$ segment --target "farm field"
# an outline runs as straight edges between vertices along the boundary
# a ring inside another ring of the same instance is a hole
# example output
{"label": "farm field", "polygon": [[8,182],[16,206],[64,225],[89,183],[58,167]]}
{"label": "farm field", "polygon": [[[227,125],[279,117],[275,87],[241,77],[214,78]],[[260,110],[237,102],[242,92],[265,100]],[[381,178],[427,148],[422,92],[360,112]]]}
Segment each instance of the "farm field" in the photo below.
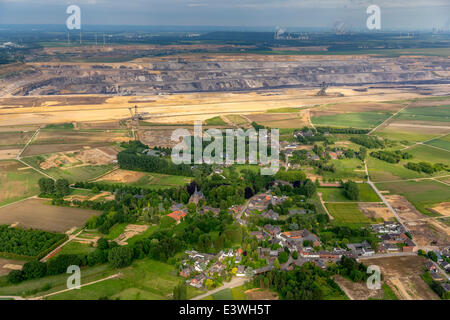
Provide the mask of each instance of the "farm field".
{"label": "farm field", "polygon": [[[16,285],[12,285],[8,283],[6,277],[0,278],[0,295],[10,295],[28,297],[35,297],[62,290],[67,289],[67,274],[62,274],[60,275],[50,276],[42,278],[25,281]],[[81,268],[82,276],[82,282],[86,283],[107,277],[118,272],[107,265],[101,265],[82,269]]]}
{"label": "farm field", "polygon": [[31,228],[54,232],[58,232],[63,233],[74,227],[82,227],[89,218],[93,215],[100,215],[101,212],[91,210],[87,210],[69,207],[63,207],[48,205],[45,203],[49,200],[35,199],[29,199],[24,201],[10,205],[6,207],[0,208],[0,224],[12,224],[19,223],[18,226],[25,228]]}
{"label": "farm field", "polygon": [[[89,286],[56,295],[49,298],[51,300],[97,300],[101,298],[128,300],[165,300],[169,299],[173,289],[183,278],[177,276],[175,268],[173,266],[160,262],[148,259],[135,261],[131,266],[123,269],[118,269],[122,274],[119,278],[109,280]],[[204,292],[188,286],[188,299]]]}
{"label": "farm field", "polygon": [[292,112],[288,113],[270,113],[260,114],[246,115],[250,120],[255,122],[266,127],[277,129],[300,129],[306,126],[309,126],[309,122],[307,116],[305,112],[299,112],[295,113]]}
{"label": "farm field", "polygon": [[405,257],[397,257],[381,258],[374,260],[365,261],[361,259],[363,263],[372,262],[380,267],[386,283],[400,300],[435,300],[439,299],[438,297],[421,278],[420,276],[423,272],[423,270],[426,259],[419,256],[409,256]]}
{"label": "farm field", "polygon": [[38,173],[30,168],[26,169],[27,167],[16,161],[0,161],[0,207],[7,204],[23,199],[36,195],[39,193],[38,181],[42,176]]}
{"label": "farm field", "polygon": [[115,143],[125,142],[131,140],[128,135],[129,131],[125,130],[77,130],[64,128],[62,129],[42,129],[38,136],[33,141],[24,152],[23,156],[26,157],[36,155],[49,154],[59,152],[75,151],[90,148],[94,148],[111,146]]}
{"label": "farm field", "polygon": [[423,180],[419,181],[406,181],[386,183],[377,183],[378,190],[388,190],[392,194],[398,194],[403,196],[417,208],[421,212],[429,215],[430,213],[426,208],[430,208],[439,203],[446,202],[450,202],[450,186],[431,180]]}
{"label": "farm field", "polygon": [[42,171],[52,177],[56,179],[67,179],[71,183],[82,181],[90,180],[98,177],[112,170],[116,166],[112,164],[98,165],[75,165],[71,167],[52,167],[44,170],[41,166],[51,155],[46,155],[44,156],[35,156],[23,158],[22,161],[35,168]]}
{"label": "farm field", "polygon": [[429,175],[411,170],[407,169],[403,165],[399,164],[393,164],[377,159],[368,156],[367,164],[369,172],[370,177],[374,182],[389,181],[408,179],[422,178],[429,177]]}
{"label": "farm field", "polygon": [[248,124],[248,122],[245,118],[240,115],[226,115],[225,117],[230,121],[234,123],[234,124],[240,126],[238,125],[243,125]]}
{"label": "farm field", "polygon": [[413,159],[409,160],[412,162],[429,162],[434,164],[437,163],[442,163],[450,166],[450,150],[448,151],[438,149],[424,145],[417,145],[407,150],[407,152],[413,155]]}
{"label": "farm field", "polygon": [[374,128],[380,124],[393,114],[388,113],[376,112],[359,112],[357,113],[339,113],[327,115],[313,115],[311,119],[313,124],[317,126],[345,127],[364,128]]}
{"label": "farm field", "polygon": [[445,133],[448,132],[449,129],[437,127],[438,126],[427,126],[421,127],[409,122],[406,123],[393,120],[385,127],[383,126],[376,130],[374,134],[375,135],[391,140],[400,141],[408,145],[413,145],[411,144],[422,142],[436,138]]}
{"label": "farm field", "polygon": [[450,152],[450,135],[449,135],[429,141],[424,144],[447,150]]}
{"label": "farm field", "polygon": [[337,181],[342,179],[343,180],[353,179],[354,180],[363,180],[366,174],[365,173],[363,164],[360,160],[356,159],[339,159],[335,160],[332,160],[329,162],[335,166],[335,172],[323,172],[323,177],[326,179],[332,179]]}
{"label": "farm field", "polygon": [[449,122],[450,122],[450,105],[442,105],[440,106],[416,107],[409,107],[399,113],[396,117],[396,119],[404,120],[423,121]]}
{"label": "farm field", "polygon": [[95,250],[95,248],[88,244],[84,243],[82,243],[76,240],[72,240],[67,244],[62,247],[60,251],[55,254],[54,257],[55,257],[62,254],[72,255],[84,254],[88,254],[93,251]]}
{"label": "farm field", "polygon": [[177,186],[182,186],[187,184],[192,180],[188,177],[167,175],[155,173],[151,173],[132,171],[119,169],[114,171],[99,179],[98,182],[113,184],[121,183],[137,187],[148,188],[167,188]]}
{"label": "farm field", "polygon": [[322,193],[323,200],[326,202],[381,202],[381,201],[373,189],[367,184],[358,184],[358,188],[360,193],[360,199],[356,201],[351,200],[346,197],[343,188],[330,188],[328,187],[318,188],[318,192]]}
{"label": "farm field", "polygon": [[337,225],[357,226],[361,226],[369,224],[374,222],[363,215],[363,214],[358,208],[358,203],[327,203],[326,206],[331,215],[336,219],[332,222]]}

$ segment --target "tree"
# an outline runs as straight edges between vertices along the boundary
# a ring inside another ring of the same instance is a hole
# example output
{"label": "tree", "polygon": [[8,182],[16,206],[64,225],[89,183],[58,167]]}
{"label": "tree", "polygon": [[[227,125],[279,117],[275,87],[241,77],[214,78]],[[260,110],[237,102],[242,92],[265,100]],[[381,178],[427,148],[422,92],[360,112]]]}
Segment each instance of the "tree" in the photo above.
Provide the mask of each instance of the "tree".
{"label": "tree", "polygon": [[316,186],[312,181],[308,179],[305,184],[304,187],[304,193],[307,198],[309,198],[313,196],[315,194],[316,190]]}
{"label": "tree", "polygon": [[24,275],[25,279],[31,279],[40,278],[44,276],[45,276],[47,267],[46,264],[38,261],[31,261],[23,265],[22,271]]}
{"label": "tree", "polygon": [[70,185],[67,179],[58,179],[56,182],[55,187],[55,191],[57,195],[61,196],[65,196],[69,194],[70,194]]}
{"label": "tree", "polygon": [[348,181],[348,182],[344,184],[344,191],[346,196],[351,200],[358,200],[359,198],[359,190],[358,186],[355,182],[351,181]]}
{"label": "tree", "polygon": [[181,282],[176,286],[174,287],[173,292],[173,299],[176,300],[187,300],[187,289],[183,282]]}
{"label": "tree", "polygon": [[10,283],[15,284],[19,283],[24,280],[24,273],[20,270],[12,270],[8,275],[8,280]]}
{"label": "tree", "polygon": [[299,256],[297,251],[294,251],[292,254],[292,258],[296,260],[297,258],[298,260],[298,256]]}
{"label": "tree", "polygon": [[40,178],[38,182],[40,189],[41,193],[49,195],[54,193],[55,187],[55,185],[54,180],[53,180],[49,178]]}
{"label": "tree", "polygon": [[287,262],[289,258],[289,255],[284,251],[282,252],[281,252],[278,258],[280,264],[283,264]]}
{"label": "tree", "polygon": [[132,263],[133,255],[133,249],[129,247],[117,247],[110,250],[108,256],[108,262],[115,268],[120,268],[128,266]]}

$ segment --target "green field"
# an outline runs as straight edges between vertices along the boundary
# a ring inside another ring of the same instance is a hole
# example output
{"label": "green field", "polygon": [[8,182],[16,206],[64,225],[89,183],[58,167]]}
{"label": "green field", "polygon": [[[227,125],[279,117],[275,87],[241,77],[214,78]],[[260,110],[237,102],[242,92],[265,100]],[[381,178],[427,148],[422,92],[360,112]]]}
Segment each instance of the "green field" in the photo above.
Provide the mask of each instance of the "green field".
{"label": "green field", "polygon": [[246,293],[245,295],[245,291],[249,289],[245,285],[231,289],[227,288],[217,292],[203,299],[204,300],[248,300],[248,297]]}
{"label": "green field", "polygon": [[431,180],[422,180],[420,181],[405,181],[390,183],[378,183],[377,186],[380,190],[389,190],[393,194],[398,194],[403,196],[406,198],[421,212],[428,215],[433,215],[426,209],[442,202],[450,202],[450,186]]}
{"label": "green field", "polygon": [[314,125],[322,126],[341,127],[346,127],[361,128],[368,129],[376,127],[392,115],[390,113],[366,112],[360,112],[358,113],[347,113],[330,115],[320,116],[313,116],[311,120]]}
{"label": "green field", "polygon": [[43,176],[30,168],[25,170],[22,170],[25,166],[16,161],[11,161],[0,161],[0,206],[4,205],[23,199],[39,194],[38,180]]}
{"label": "green field", "polygon": [[449,135],[429,141],[424,144],[432,146],[436,147],[450,151],[450,135]]}
{"label": "green field", "polygon": [[90,165],[68,168],[61,167],[57,168],[51,168],[47,170],[42,170],[39,165],[40,161],[46,156],[32,156],[21,159],[25,162],[31,166],[43,172],[56,179],[67,179],[71,183],[82,181],[90,180],[98,177],[110,171],[114,168],[114,164],[104,165]]}
{"label": "green field", "polygon": [[392,164],[375,158],[369,157],[367,161],[368,168],[370,177],[372,181],[393,181],[397,180],[408,179],[421,178],[428,177],[428,175],[411,170],[407,169],[401,164]]}
{"label": "green field", "polygon": [[335,166],[335,172],[329,172],[327,171],[322,174],[324,178],[329,179],[336,180],[346,179],[363,180],[366,174],[365,173],[363,163],[359,159],[353,158],[355,159],[342,159],[332,160],[329,162]]}
{"label": "green field", "polygon": [[354,227],[366,225],[373,222],[365,216],[363,214],[358,208],[358,203],[329,203],[325,205],[330,213],[335,219],[331,222],[337,225],[343,225],[356,226]]}
{"label": "green field", "polygon": [[[60,274],[62,275],[50,276],[32,280],[28,280],[16,285],[11,285],[7,280],[6,276],[0,278],[0,295],[11,296],[20,296],[24,297],[31,296],[41,296],[48,293],[67,289],[67,274]],[[116,273],[118,271],[112,269],[107,265],[101,265],[93,267],[87,268],[82,268],[82,284],[98,280],[109,276]],[[79,291],[78,289],[73,291]]]}
{"label": "green field", "polygon": [[429,140],[439,136],[439,133],[434,132],[429,132],[425,130],[420,130],[420,131],[413,127],[409,128],[404,128],[392,127],[388,126],[388,127],[375,131],[375,135],[391,140],[400,141],[405,142],[406,145],[412,145],[412,144]]}
{"label": "green field", "polygon": [[[96,300],[102,298],[128,300],[165,300],[169,299],[173,289],[183,279],[177,276],[176,267],[164,263],[148,259],[136,261],[129,267],[119,270],[122,274],[121,278],[107,280],[93,285],[84,287],[79,290],[74,290],[56,295],[48,298],[52,300],[87,300],[85,299]],[[204,292],[188,286],[188,298],[191,298]]]}
{"label": "green field", "polygon": [[283,108],[271,109],[266,112],[267,113],[297,113],[301,110],[300,109],[291,107],[285,107]]}
{"label": "green field", "polygon": [[214,126],[226,126],[227,124],[220,116],[216,116],[218,117],[215,117],[205,120],[205,125]]}
{"label": "green field", "polygon": [[448,122],[450,122],[450,105],[443,105],[445,106],[425,107],[420,107],[408,108],[399,113],[396,117],[396,119],[406,120],[425,121]]}
{"label": "green field", "polygon": [[88,254],[93,251],[95,250],[95,248],[88,244],[81,243],[74,240],[62,247],[62,249],[55,256],[62,254]]}
{"label": "green field", "polygon": [[413,155],[413,159],[409,160],[412,162],[429,162],[434,164],[437,163],[441,163],[446,164],[450,166],[450,151],[447,151],[438,149],[424,145],[417,145],[407,150],[407,152]]}
{"label": "green field", "polygon": [[154,173],[144,173],[144,175],[138,180],[134,182],[120,183],[116,181],[102,180],[98,181],[102,183],[113,184],[124,184],[137,187],[146,188],[170,188],[176,186],[183,186],[189,183],[192,178],[181,176],[177,176],[169,175]]}
{"label": "green field", "polygon": [[[343,188],[337,188],[321,187],[323,188],[318,188],[317,192],[322,193],[322,197],[325,202],[355,202],[355,201],[348,199],[345,195]],[[373,189],[367,184],[358,184],[358,188],[360,192],[360,198],[357,202],[381,202],[381,201]]]}

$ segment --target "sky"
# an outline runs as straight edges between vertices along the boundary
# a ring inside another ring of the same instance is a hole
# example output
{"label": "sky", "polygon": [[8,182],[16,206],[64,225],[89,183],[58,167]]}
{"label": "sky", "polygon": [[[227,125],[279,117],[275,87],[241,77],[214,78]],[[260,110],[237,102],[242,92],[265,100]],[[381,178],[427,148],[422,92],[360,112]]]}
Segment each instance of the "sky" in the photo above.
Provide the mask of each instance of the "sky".
{"label": "sky", "polygon": [[365,27],[368,16],[366,10],[369,5],[378,5],[381,10],[382,29],[388,30],[399,29],[412,29],[416,30],[438,28],[450,28],[450,0],[75,0],[71,1],[61,0],[0,0],[0,24],[64,24],[68,16],[65,9],[71,4],[81,7],[82,25],[139,25],[162,26],[211,26],[274,27],[279,26],[288,30],[295,27],[302,28],[331,28],[338,24],[349,30],[358,30]]}

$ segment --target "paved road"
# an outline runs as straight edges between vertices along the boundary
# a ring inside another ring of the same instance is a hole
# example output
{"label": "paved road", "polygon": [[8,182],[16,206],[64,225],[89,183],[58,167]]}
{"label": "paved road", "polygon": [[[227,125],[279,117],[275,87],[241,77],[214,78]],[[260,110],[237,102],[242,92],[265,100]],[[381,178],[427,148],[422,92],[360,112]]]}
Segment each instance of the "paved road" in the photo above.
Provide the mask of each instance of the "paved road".
{"label": "paved road", "polygon": [[226,283],[221,287],[211,290],[206,293],[193,298],[190,300],[200,300],[206,297],[225,289],[229,288],[229,289],[241,286],[242,285],[247,281],[249,280],[248,278],[244,277],[234,277],[230,282]]}
{"label": "paved road", "polygon": [[412,256],[417,256],[417,253],[413,252],[400,252],[398,253],[394,253],[380,254],[376,254],[371,256],[363,257],[358,257],[358,260],[369,260],[381,258],[397,257]]}
{"label": "paved road", "polygon": [[370,180],[370,177],[366,161],[364,161],[365,169],[367,177],[367,181],[368,183],[373,189],[384,203],[390,210],[394,215],[399,223],[402,225],[405,231],[409,232],[409,230],[405,225],[403,221],[400,217],[396,210],[391,206],[384,196],[378,189],[374,183]]}

